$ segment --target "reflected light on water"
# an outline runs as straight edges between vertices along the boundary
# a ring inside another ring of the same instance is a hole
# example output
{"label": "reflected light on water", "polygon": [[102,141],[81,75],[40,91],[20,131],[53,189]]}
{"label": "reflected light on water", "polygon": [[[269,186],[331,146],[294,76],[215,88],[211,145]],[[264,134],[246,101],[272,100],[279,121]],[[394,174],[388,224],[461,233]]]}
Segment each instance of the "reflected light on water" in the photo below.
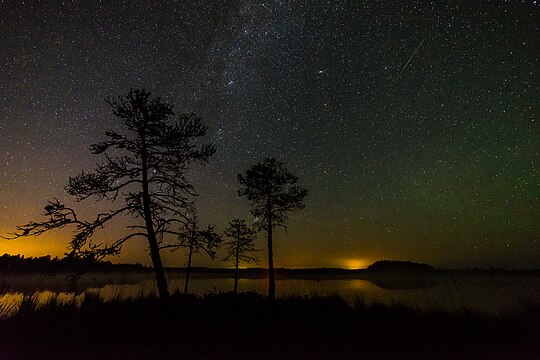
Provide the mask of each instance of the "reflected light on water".
{"label": "reflected light on water", "polygon": [[[424,310],[442,309],[448,311],[464,309],[486,313],[495,313],[520,310],[528,303],[537,303],[540,298],[540,288],[537,277],[526,277],[444,276],[426,277],[421,281],[415,281],[413,285],[424,284],[425,286],[406,286],[406,281],[397,281],[396,275],[374,277],[371,281],[364,279],[284,279],[276,281],[276,293],[278,297],[301,296],[319,296],[338,295],[353,305],[359,298],[369,305],[375,303],[400,304]],[[106,301],[113,301],[144,298],[150,296],[157,296],[155,281],[150,273],[130,275],[133,279],[115,274],[92,276],[84,281],[88,285],[76,293],[65,290],[65,278],[61,276],[40,278],[44,283],[38,286],[34,278],[29,287],[23,276],[4,279],[10,286],[12,292],[0,294],[0,317],[8,317],[16,314],[22,303],[38,309],[49,304],[70,304],[79,307],[87,295]],[[234,284],[234,278],[213,278],[192,276],[189,289],[190,294],[203,295],[210,293],[232,291]],[[262,294],[267,294],[268,279],[250,279],[240,278],[239,283],[239,291],[252,291]],[[183,274],[171,274],[168,279],[170,293],[183,292],[184,283]],[[400,280],[412,280],[408,277]]]}
{"label": "reflected light on water", "polygon": [[43,291],[38,291],[31,294],[24,294],[20,292],[8,293],[0,295],[0,318],[7,318],[17,313],[23,302],[29,302],[33,308],[37,310],[42,308],[49,304],[54,305],[59,305],[74,304],[77,308],[82,304],[85,295],[84,293],[78,294],[71,292],[57,292],[47,290]]}
{"label": "reflected light on water", "polygon": [[13,315],[17,313],[22,302],[24,295],[21,293],[9,293],[0,295],[0,318],[4,317],[8,317]]}

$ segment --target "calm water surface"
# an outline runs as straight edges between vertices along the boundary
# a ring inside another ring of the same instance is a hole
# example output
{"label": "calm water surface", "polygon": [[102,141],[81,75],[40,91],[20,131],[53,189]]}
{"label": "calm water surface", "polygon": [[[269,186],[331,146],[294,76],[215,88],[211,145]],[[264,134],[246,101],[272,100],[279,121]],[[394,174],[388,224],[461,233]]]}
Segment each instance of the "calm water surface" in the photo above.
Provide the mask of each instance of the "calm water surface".
{"label": "calm water surface", "polygon": [[[368,304],[378,303],[393,304],[397,303],[425,310],[434,310],[439,309],[452,310],[467,309],[487,313],[514,312],[525,308],[527,304],[540,302],[540,278],[532,276],[483,276],[465,275],[459,276],[440,275],[423,278],[408,278],[403,281],[397,281],[395,276],[380,277],[371,281],[360,279],[302,280],[295,279],[276,280],[277,297],[286,297],[296,295],[306,296],[319,295],[339,295],[352,304],[360,298]],[[85,274],[74,289],[63,275],[17,275],[0,277],[0,316],[6,317],[17,311],[24,296],[33,296],[37,304],[44,304],[55,296],[58,302],[82,301],[86,293],[96,294],[105,301],[134,298],[156,294],[155,283],[151,273],[135,274]],[[189,292],[199,295],[217,291],[231,291],[234,283],[233,278],[212,278],[207,275],[195,274],[190,280]],[[265,294],[267,287],[267,279],[239,279],[239,291],[253,291]],[[184,283],[183,274],[169,274],[169,288],[171,292],[183,290]]]}

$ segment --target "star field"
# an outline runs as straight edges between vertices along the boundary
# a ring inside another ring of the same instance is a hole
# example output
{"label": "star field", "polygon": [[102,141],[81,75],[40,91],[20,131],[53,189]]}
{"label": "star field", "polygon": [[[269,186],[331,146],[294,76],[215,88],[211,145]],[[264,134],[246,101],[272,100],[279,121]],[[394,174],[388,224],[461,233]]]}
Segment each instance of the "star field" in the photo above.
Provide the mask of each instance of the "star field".
{"label": "star field", "polygon": [[[288,233],[279,229],[276,235],[276,267],[363,266],[379,259],[403,259],[447,267],[540,267],[540,6],[537,1],[448,2],[438,1],[409,1],[399,4],[371,1],[241,1],[223,3],[191,1],[150,3],[142,2],[0,2],[0,235],[5,235],[19,224],[38,219],[47,198],[70,199],[63,189],[69,176],[91,168],[99,159],[88,152],[89,144],[104,139],[105,130],[119,128],[103,98],[144,87],[174,105],[177,112],[196,112],[209,127],[208,137],[218,148],[207,167],[194,167],[190,175],[201,196],[196,200],[202,218],[222,229],[236,216],[250,219],[247,203],[237,197],[236,175],[267,156],[279,158],[310,192],[304,210],[291,216]],[[60,232],[37,238],[0,242],[3,252],[31,255],[63,254],[69,234]],[[130,244],[116,261],[148,262],[143,242]],[[181,254],[165,254],[167,266],[184,264]],[[76,204],[89,215],[101,204]],[[224,266],[199,258],[200,265]],[[107,231],[111,234],[123,231],[120,225]],[[263,234],[259,234],[258,246],[264,248]]]}

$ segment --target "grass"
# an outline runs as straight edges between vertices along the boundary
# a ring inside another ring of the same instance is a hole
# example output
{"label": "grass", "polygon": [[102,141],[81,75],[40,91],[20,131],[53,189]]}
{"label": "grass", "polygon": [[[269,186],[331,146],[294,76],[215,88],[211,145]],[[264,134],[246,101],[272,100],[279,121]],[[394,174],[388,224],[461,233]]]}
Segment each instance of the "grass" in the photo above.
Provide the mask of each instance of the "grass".
{"label": "grass", "polygon": [[67,301],[52,297],[44,304],[38,305],[35,298],[25,296],[18,312],[10,318],[0,320],[0,358],[5,359],[388,359],[534,359],[540,357],[540,305],[527,304],[522,311],[511,314],[488,315],[467,311],[422,311],[401,305],[368,304],[360,297],[352,305],[338,296],[295,296],[278,300],[273,304],[257,293],[238,294],[213,292],[202,296],[183,296],[177,293],[173,294],[170,308],[165,311],[160,308],[158,299],[151,297],[103,302],[98,296],[86,293],[82,301]]}

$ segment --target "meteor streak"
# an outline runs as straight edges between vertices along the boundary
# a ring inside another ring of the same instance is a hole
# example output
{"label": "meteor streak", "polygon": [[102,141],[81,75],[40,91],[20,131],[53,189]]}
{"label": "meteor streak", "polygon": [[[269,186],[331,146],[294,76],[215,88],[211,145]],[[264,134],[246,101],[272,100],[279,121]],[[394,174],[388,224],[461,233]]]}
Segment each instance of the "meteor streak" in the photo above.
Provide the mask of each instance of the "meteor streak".
{"label": "meteor streak", "polygon": [[408,66],[411,62],[412,60],[418,52],[420,48],[423,44],[427,38],[427,34],[422,41],[421,41],[412,54],[409,58],[408,60],[399,73],[395,81],[394,82],[394,86],[400,78],[403,73]]}

